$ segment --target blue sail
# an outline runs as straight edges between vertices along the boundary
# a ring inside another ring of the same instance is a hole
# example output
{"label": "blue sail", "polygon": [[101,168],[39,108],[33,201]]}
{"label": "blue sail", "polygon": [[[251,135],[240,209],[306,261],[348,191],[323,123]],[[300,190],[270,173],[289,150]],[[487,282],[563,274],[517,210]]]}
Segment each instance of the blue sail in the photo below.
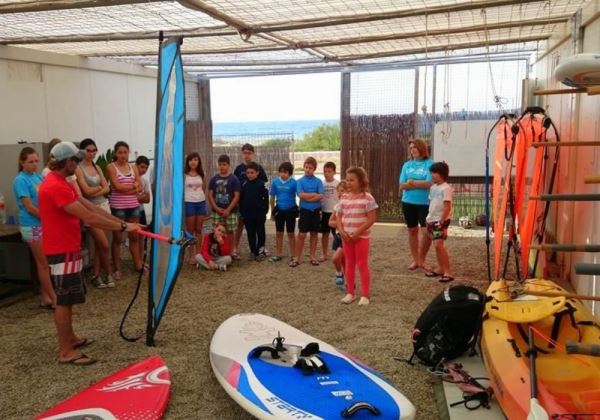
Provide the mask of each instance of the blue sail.
{"label": "blue sail", "polygon": [[[184,199],[184,157],[185,99],[183,71],[180,51],[181,37],[164,40],[160,45],[159,58],[156,127],[153,216],[153,232],[171,238],[179,238],[183,235]],[[185,248],[180,244],[170,244],[152,238],[151,259],[151,269],[149,291],[147,336],[146,343],[153,346],[154,335],[163,315],[183,262]]]}

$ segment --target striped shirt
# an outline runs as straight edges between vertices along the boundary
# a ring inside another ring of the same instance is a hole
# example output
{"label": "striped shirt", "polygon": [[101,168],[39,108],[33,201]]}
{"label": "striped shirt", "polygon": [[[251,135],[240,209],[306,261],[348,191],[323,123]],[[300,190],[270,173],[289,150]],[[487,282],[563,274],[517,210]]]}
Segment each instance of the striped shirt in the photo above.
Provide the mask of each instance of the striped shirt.
{"label": "striped shirt", "polygon": [[[348,233],[352,233],[358,230],[358,228],[368,221],[368,213],[378,208],[378,206],[372,195],[368,193],[354,194],[349,193],[342,196],[335,210],[341,216],[341,220],[345,231]],[[370,228],[361,234],[360,238],[369,238],[370,234]]]}
{"label": "striped shirt", "polygon": [[[137,208],[139,204],[136,194],[128,194],[120,192],[113,188],[111,191],[110,200],[110,207],[116,209],[124,209]],[[124,185],[133,185],[135,182],[135,174],[130,164],[129,166],[129,172],[126,174],[122,174],[117,166],[113,163],[112,163],[115,167],[118,181]]]}

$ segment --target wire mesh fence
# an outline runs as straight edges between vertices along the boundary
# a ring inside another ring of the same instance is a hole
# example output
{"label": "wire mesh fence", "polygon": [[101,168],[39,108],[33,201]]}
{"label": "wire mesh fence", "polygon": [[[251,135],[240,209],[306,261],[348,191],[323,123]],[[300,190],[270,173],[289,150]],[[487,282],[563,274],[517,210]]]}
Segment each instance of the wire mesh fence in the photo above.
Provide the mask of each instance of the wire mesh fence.
{"label": "wire mesh fence", "polygon": [[216,170],[218,157],[223,154],[229,156],[232,170],[242,162],[241,148],[244,144],[248,143],[253,145],[255,150],[255,161],[263,166],[269,180],[269,182],[273,179],[278,176],[278,168],[281,163],[287,161],[294,162],[294,137],[293,133],[256,133],[254,134],[231,134],[213,135],[212,167]]}

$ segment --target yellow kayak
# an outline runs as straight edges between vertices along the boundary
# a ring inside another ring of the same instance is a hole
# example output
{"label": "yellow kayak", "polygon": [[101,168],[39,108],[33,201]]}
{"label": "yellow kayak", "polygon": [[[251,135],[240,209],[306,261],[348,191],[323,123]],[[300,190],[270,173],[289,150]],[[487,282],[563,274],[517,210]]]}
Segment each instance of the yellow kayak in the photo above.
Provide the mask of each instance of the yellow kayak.
{"label": "yellow kayak", "polygon": [[[600,420],[600,357],[566,355],[563,344],[570,341],[588,344],[600,344],[600,328],[591,312],[580,301],[555,297],[549,298],[526,295],[528,289],[555,291],[564,290],[550,280],[532,279],[522,286],[509,282],[494,282],[488,290],[487,316],[483,323],[481,344],[483,359],[498,401],[509,420],[525,420],[529,412],[530,400],[530,387],[527,334],[529,325],[533,326],[538,332],[558,343],[556,347],[535,333],[535,345],[538,350],[536,363],[538,380],[538,399],[551,418],[578,418],[574,414],[589,414],[580,418]],[[510,322],[519,319],[519,313],[525,322]],[[516,304],[510,307],[510,296]]]}

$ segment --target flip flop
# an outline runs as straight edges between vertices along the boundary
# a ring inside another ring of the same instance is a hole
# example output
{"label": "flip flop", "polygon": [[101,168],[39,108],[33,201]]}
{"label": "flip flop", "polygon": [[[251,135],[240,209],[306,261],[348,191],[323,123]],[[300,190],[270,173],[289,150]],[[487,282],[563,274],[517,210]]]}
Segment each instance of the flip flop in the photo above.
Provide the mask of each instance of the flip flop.
{"label": "flip flop", "polygon": [[443,275],[438,281],[441,283],[445,283],[450,282],[454,280],[454,277],[445,275]]}
{"label": "flip flop", "polygon": [[85,366],[93,364],[97,362],[97,360],[82,353],[78,356],[76,356],[70,359],[64,360],[60,360],[59,358],[59,364],[70,364],[80,366]]}
{"label": "flip flop", "polygon": [[442,274],[434,271],[428,271],[425,275],[426,277],[431,278],[442,276]]}
{"label": "flip flop", "polygon": [[295,268],[293,267],[297,267],[301,264],[298,261],[294,260],[292,261],[287,265],[290,267]]}
{"label": "flip flop", "polygon": [[310,261],[311,265],[315,266],[319,266],[320,264],[318,260],[314,260],[314,259]]}
{"label": "flip flop", "polygon": [[84,338],[82,341],[73,345],[73,348],[76,349],[84,347],[94,343],[95,341],[94,339],[90,338]]}
{"label": "flip flop", "polygon": [[40,309],[53,310],[55,310],[55,308],[52,303],[44,304],[40,303],[39,306]]}

